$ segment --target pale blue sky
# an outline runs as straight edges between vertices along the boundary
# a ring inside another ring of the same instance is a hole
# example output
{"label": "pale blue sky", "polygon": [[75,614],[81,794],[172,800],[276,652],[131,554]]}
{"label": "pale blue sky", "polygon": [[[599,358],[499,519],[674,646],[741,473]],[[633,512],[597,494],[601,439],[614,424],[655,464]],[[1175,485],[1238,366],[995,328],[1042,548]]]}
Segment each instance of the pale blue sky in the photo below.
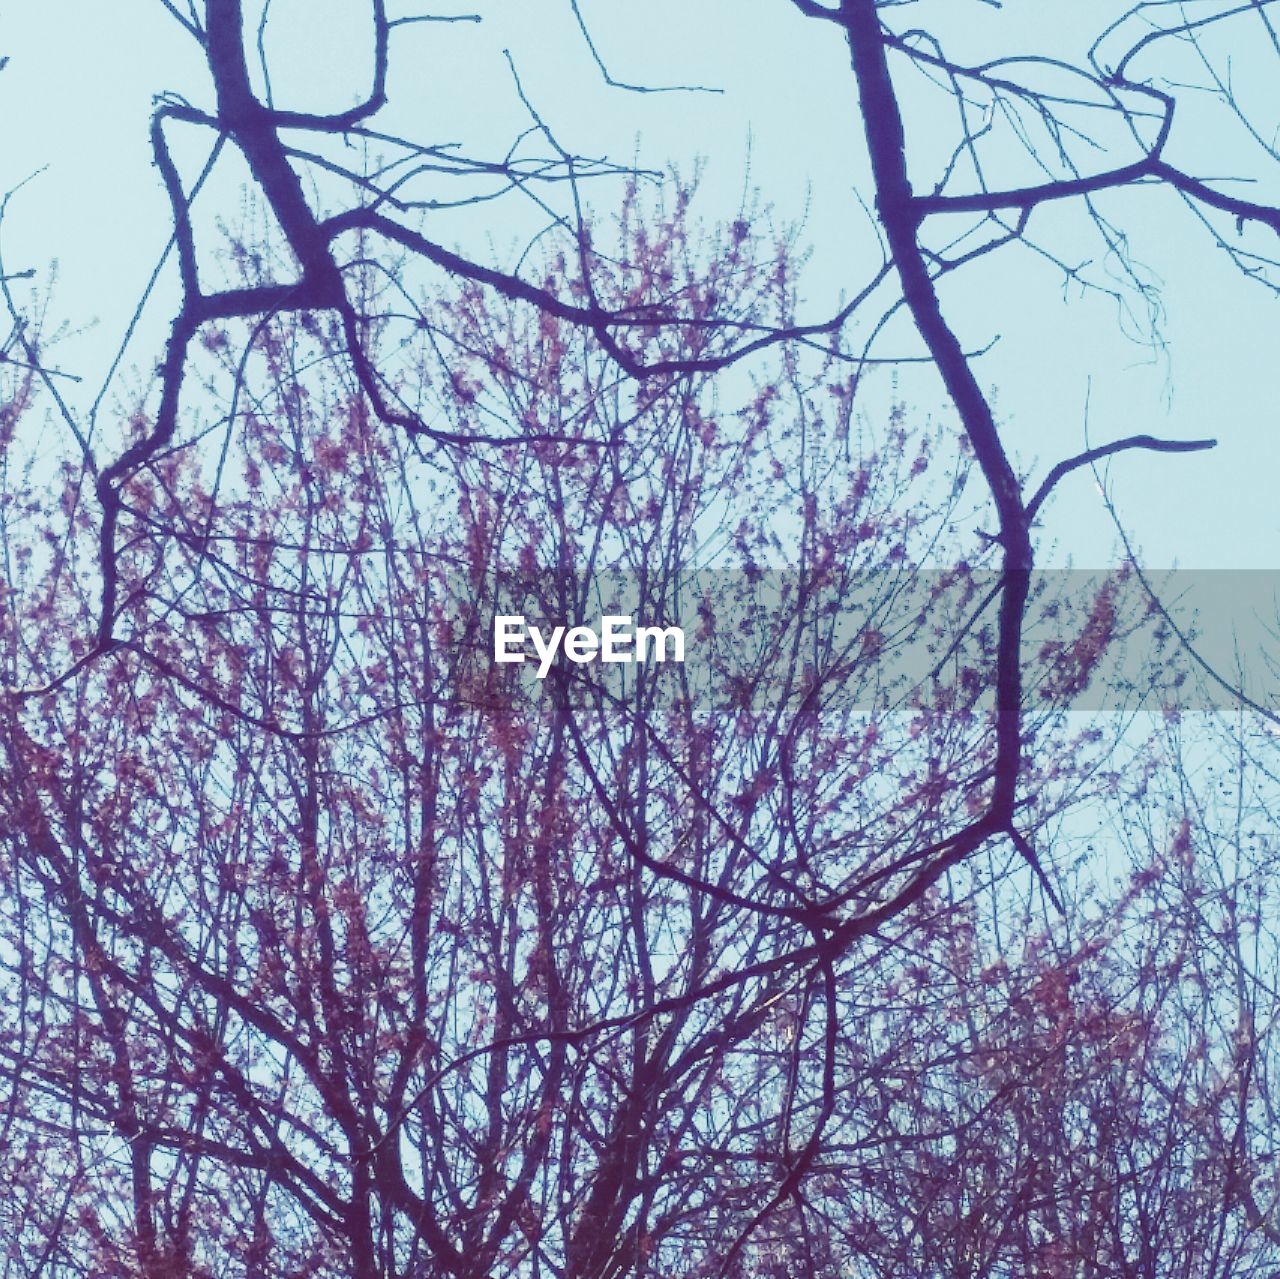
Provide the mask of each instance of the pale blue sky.
{"label": "pale blue sky", "polygon": [[[853,191],[866,181],[851,75],[836,32],[804,18],[785,0],[582,0],[600,49],[618,78],[654,83],[697,82],[724,88],[724,94],[635,95],[603,87],[565,0],[478,0],[484,23],[411,26],[398,31],[386,128],[498,155],[527,121],[501,51],[510,47],[529,95],[568,147],[625,161],[637,151],[646,163],[707,161],[703,210],[731,218],[744,184],[744,165],[781,222],[804,217],[815,251],[806,286],[814,316],[827,312],[842,289],[857,289],[875,263],[873,238]],[[1214,455],[1119,459],[1111,470],[1114,493],[1149,564],[1191,567],[1280,567],[1277,420],[1276,297],[1240,279],[1178,200],[1144,189],[1109,203],[1131,235],[1134,253],[1164,285],[1167,353],[1159,358],[1122,336],[1113,304],[1066,288],[1053,268],[1021,248],[999,252],[951,277],[943,293],[948,313],[968,346],[1001,339],[981,362],[1020,462],[1038,473],[1083,445],[1086,395],[1094,443],[1139,431],[1178,437],[1216,435],[1222,443]],[[0,164],[3,190],[44,169],[12,202],[2,233],[8,270],[59,262],[52,314],[76,326],[96,318],[95,328],[57,347],[58,362],[86,377],[78,394],[91,396],[167,236],[167,206],[149,155],[147,127],[152,95],[170,89],[205,105],[210,89],[195,50],[157,0],[51,0],[0,10],[0,52],[12,59],[0,76],[0,117],[8,122]],[[365,71],[361,0],[276,0],[273,85],[282,104],[318,110],[343,105],[362,91]],[[974,0],[923,2],[896,12],[922,26],[940,11],[963,17],[946,33],[957,58],[1078,46],[1126,6],[1094,0],[1070,6],[1011,0],[999,11]],[[1091,477],[1070,479],[1047,513],[1042,563],[1101,564],[1115,541]],[[1174,142],[1176,157],[1261,177],[1248,194],[1280,201],[1280,173],[1221,143],[1220,120],[1195,114],[1204,95],[1189,94]],[[492,204],[436,223],[436,238],[512,243],[523,222]],[[913,143],[932,156],[949,147],[945,118],[918,104],[908,117]],[[156,359],[166,312],[162,289],[125,364],[144,370]],[[206,202],[205,217],[237,220],[236,172],[230,163]],[[1052,229],[1062,253],[1088,254],[1066,214],[1053,213],[1031,224]],[[940,409],[931,380],[904,372],[900,388],[910,404]],[[902,328],[887,333],[881,351],[908,351],[911,334]],[[1249,59],[1237,52],[1232,72],[1246,85]],[[1274,92],[1257,102],[1274,117],[1280,104]],[[874,385],[862,409],[877,412]],[[466,12],[452,2],[433,12]]]}

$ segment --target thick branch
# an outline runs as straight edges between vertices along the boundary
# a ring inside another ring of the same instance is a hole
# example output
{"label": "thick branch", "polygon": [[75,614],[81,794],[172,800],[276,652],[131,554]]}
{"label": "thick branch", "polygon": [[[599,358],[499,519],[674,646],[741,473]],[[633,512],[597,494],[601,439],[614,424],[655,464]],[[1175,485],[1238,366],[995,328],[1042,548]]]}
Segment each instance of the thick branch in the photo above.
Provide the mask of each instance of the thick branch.
{"label": "thick branch", "polygon": [[1207,450],[1217,446],[1217,439],[1207,439],[1184,441],[1166,440],[1143,434],[1128,437],[1112,443],[1087,450],[1054,466],[1039,487],[1027,507],[1027,520],[1033,521],[1042,505],[1053,489],[1066,475],[1079,468],[1120,452],[1137,449],[1166,453],[1181,453]]}
{"label": "thick branch", "polygon": [[1033,559],[1028,520],[1017,478],[996,427],[992,410],[980,387],[958,338],[947,322],[917,234],[923,210],[913,194],[907,172],[904,126],[900,106],[890,77],[885,36],[874,0],[844,0],[841,12],[849,42],[860,99],[861,114],[875,182],[877,208],[902,285],[904,299],[954,405],[992,495],[1004,550],[1004,571],[996,657],[997,747],[989,814],[995,826],[1002,829],[1011,821],[1021,752],[1021,633]]}

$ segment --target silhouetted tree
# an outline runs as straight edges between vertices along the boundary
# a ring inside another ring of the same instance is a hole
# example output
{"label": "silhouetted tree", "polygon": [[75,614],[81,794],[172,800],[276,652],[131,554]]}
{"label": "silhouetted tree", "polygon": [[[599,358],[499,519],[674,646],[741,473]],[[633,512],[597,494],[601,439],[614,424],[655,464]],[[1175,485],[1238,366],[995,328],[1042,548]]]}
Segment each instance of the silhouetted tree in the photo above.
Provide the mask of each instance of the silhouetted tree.
{"label": "silhouetted tree", "polygon": [[[151,139],[173,210],[180,290],[158,374],[113,437],[88,431],[18,310],[2,393],[0,847],[5,1266],[14,1275],[268,1276],[1241,1275],[1274,1265],[1277,1227],[1269,1132],[1275,1008],[1272,719],[1247,705],[1229,725],[1173,711],[1153,729],[1070,713],[1124,645],[1147,645],[1169,669],[1129,696],[1163,699],[1181,660],[1132,573],[1065,590],[1034,578],[1035,520],[1059,480],[1118,451],[1206,448],[1138,434],[1060,461],[1037,483],[1020,475],[938,288],[966,259],[1024,238],[1044,203],[1077,199],[1121,249],[1093,199],[1117,186],[1161,182],[1205,213],[1276,227],[1276,215],[1168,164],[1174,97],[1135,68],[1153,49],[1267,12],[1265,2],[1154,27],[1109,62],[1053,63],[1099,100],[1024,85],[1005,61],[970,68],[948,60],[937,35],[893,29],[899,4],[792,2],[848,41],[885,253],[835,317],[799,318],[796,245],[768,240],[749,210],[698,234],[687,187],[582,163],[533,116],[552,157],[483,162],[376,130],[398,18],[370,4],[373,84],[360,106],[332,115],[285,109],[254,89],[239,0],[164,6],[205,53],[213,104],[160,101]],[[428,239],[397,166],[520,189],[544,184],[568,203],[525,276],[498,269]],[[492,661],[495,615],[574,625],[616,612],[688,629],[688,661],[611,669],[556,661],[545,679]],[[180,124],[238,150],[279,238],[230,240],[215,289],[169,135]],[[865,408],[872,357],[851,335],[904,306],[956,413],[953,424],[921,427],[902,403]],[[927,195],[914,189],[898,68],[932,75],[960,122],[954,153]],[[1075,112],[1097,109],[1126,128],[1139,157],[1096,173],[1075,167]],[[1045,180],[1000,190],[986,180],[995,126],[973,117],[975,95],[1026,142]],[[987,241],[951,258],[929,238],[942,216],[972,215]],[[593,173],[624,179],[618,207],[592,210],[582,192]],[[56,457],[34,427],[53,409],[68,435]],[[396,157],[351,168],[348,140]],[[1163,20],[1174,8],[1140,4],[1128,18]]]}

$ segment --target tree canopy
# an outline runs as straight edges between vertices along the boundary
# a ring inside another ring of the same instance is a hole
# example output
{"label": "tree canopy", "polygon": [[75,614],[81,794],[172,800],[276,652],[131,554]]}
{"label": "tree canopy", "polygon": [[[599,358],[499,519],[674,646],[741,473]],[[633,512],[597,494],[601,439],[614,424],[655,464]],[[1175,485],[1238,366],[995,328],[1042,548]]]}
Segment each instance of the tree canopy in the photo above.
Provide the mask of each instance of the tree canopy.
{"label": "tree canopy", "polygon": [[[1280,53],[1270,3],[1140,3],[1048,48],[1016,6],[973,0],[971,21],[922,3],[775,1],[794,22],[837,41],[848,61],[849,215],[875,232],[830,311],[815,314],[806,233],[769,217],[767,189],[720,209],[689,173],[578,155],[507,60],[528,128],[497,158],[381,125],[408,84],[395,51],[411,33],[445,41],[473,18],[362,5],[369,88],[340,110],[285,99],[290,50],[271,37],[288,5],[160,1],[146,20],[177,24],[206,74],[157,98],[149,137],[172,236],[104,385],[61,363],[64,297],[41,272],[0,263],[12,327],[0,367],[0,973],[0,1156],[11,1191],[0,1210],[4,1275],[509,1277],[1269,1275],[1280,1251],[1272,1106],[1277,1005],[1275,711],[1238,672],[1210,658],[1127,536],[1127,510],[1099,483],[1124,553],[1096,575],[1039,570],[1050,500],[1124,453],[1150,469],[1199,465],[1215,438],[1162,435],[1152,419],[1099,442],[1040,441],[1034,466],[1013,443],[952,284],[996,255],[1029,255],[1159,341],[1158,285],[1133,254],[1126,220],[1145,198],[1184,204],[1210,257],[1273,289],[1274,127],[1256,83]],[[548,657],[545,670],[495,661],[495,618],[572,628],[617,615],[683,631],[682,659],[616,667]],[[623,82],[605,52],[606,7],[570,1],[561,19],[612,92],[699,94],[701,87]],[[509,203],[539,215],[516,257],[437,230],[446,208],[502,235]],[[132,388],[117,373],[131,342],[159,313],[164,331]],[[1203,162],[1180,129],[1208,129],[1231,174]],[[231,157],[239,212],[220,219]],[[1010,267],[1011,295],[1043,281]]]}

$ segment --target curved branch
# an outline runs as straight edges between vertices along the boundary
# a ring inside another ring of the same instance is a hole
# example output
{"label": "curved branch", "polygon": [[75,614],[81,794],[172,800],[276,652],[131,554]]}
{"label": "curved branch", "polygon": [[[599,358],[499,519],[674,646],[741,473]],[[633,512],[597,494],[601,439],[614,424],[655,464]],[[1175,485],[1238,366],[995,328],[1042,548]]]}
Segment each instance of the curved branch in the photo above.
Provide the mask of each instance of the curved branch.
{"label": "curved branch", "polygon": [[610,73],[592,37],[578,0],[570,0],[570,5],[577,24],[590,53],[606,84],[611,87],[644,94],[683,92],[694,92],[723,94],[723,89],[699,85],[675,85],[651,86],[629,83],[617,80]]}
{"label": "curved branch", "polygon": [[1004,829],[1012,819],[1022,746],[1021,719],[1022,682],[1021,653],[1023,617],[1029,592],[1033,553],[1020,486],[996,426],[993,411],[981,389],[958,338],[946,320],[918,236],[924,209],[913,193],[907,171],[904,122],[888,67],[887,41],[874,0],[843,0],[841,15],[848,39],[877,196],[876,205],[902,285],[904,299],[958,414],[993,498],[1004,556],[996,658],[996,752],[993,787],[987,815],[994,828]]}
{"label": "curved branch", "polygon": [[1165,453],[1181,453],[1202,451],[1217,447],[1217,439],[1205,439],[1184,441],[1161,439],[1145,434],[1139,434],[1088,450],[1056,464],[1046,477],[1027,506],[1027,519],[1032,521],[1053,489],[1066,475],[1079,468],[1120,452],[1137,449]]}

